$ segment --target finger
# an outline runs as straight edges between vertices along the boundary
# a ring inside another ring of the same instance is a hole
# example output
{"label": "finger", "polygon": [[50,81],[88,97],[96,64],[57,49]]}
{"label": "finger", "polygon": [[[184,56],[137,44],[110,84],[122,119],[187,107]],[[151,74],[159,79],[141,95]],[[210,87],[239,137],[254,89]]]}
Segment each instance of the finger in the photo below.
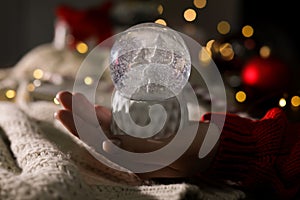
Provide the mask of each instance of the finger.
{"label": "finger", "polygon": [[[154,151],[159,149],[163,147],[173,140],[172,139],[176,136],[176,134],[172,134],[172,135],[166,138],[157,139],[147,138],[141,138],[133,137],[129,135],[114,135],[109,138],[113,139],[117,139],[121,140],[121,147],[126,150],[133,150],[134,152],[141,153]],[[204,139],[205,138],[209,123],[190,122],[193,123],[198,124],[198,128],[197,133],[192,143],[189,147],[186,153],[188,155],[198,155],[199,150]],[[188,132],[185,134],[189,134]]]}
{"label": "finger", "polygon": [[209,123],[203,122],[191,122],[193,123],[197,123],[198,125],[197,133],[191,144],[187,150],[184,154],[186,156],[198,156],[199,151],[205,137],[206,136],[209,125]]}
{"label": "finger", "polygon": [[103,150],[106,152],[111,154],[116,153],[115,150],[115,148],[113,148],[113,145],[115,145],[119,147],[120,147],[121,143],[121,141],[117,139],[112,139],[110,140],[104,141],[102,145]]}
{"label": "finger", "polygon": [[[145,153],[152,152],[161,148],[166,143],[164,142],[154,141],[145,139],[139,140],[135,138],[131,138],[127,136],[122,137],[116,136],[118,137],[114,137],[109,140],[103,142],[102,147],[103,150],[112,156],[120,156],[122,157],[128,153],[130,154],[130,152],[137,153]],[[161,168],[170,164],[167,155],[157,155],[156,153],[156,156],[148,157],[150,158],[138,159],[129,161],[127,162],[132,162],[139,166],[147,165],[147,169],[150,165],[155,165],[155,168]],[[126,137],[126,142],[124,142],[125,140]]]}
{"label": "finger", "polygon": [[[166,143],[161,142],[159,143],[151,141],[144,140],[139,144],[138,145],[135,139],[131,140],[128,138],[131,138],[127,136],[121,137],[117,136],[110,139],[102,143],[102,149],[107,153],[112,156],[123,156],[130,152],[137,153],[145,153],[154,151],[160,148],[156,148],[161,146]],[[158,157],[147,159],[148,158],[133,160],[129,160],[127,161],[132,163],[130,164],[136,163],[136,166],[140,166],[147,165],[147,168],[153,166],[157,169],[166,166],[164,161],[166,160],[162,155]],[[124,144],[125,138],[124,140],[125,137],[127,141]],[[132,142],[127,142],[130,140]]]}
{"label": "finger", "polygon": [[[211,159],[214,157],[210,155],[203,159],[199,159],[198,155],[200,148],[207,133],[208,125],[207,123],[199,123],[198,130],[197,134],[189,148],[185,151],[181,157],[169,165],[175,170],[182,172],[180,173],[185,175],[194,174],[197,170],[201,169],[207,169],[207,164],[205,163],[210,163]],[[172,137],[167,138],[158,140],[150,139],[138,138],[132,137],[128,135],[116,135],[109,138],[115,140],[117,139],[121,142],[117,145],[121,148],[128,151],[138,153],[142,153],[151,152],[162,148],[169,143],[172,139]],[[139,164],[150,164],[163,165],[168,158],[164,157],[165,155],[161,155],[158,159],[152,160],[154,159],[148,160],[144,159],[136,162]],[[112,146],[117,144],[114,142],[107,142],[103,147],[105,151],[111,154],[118,154],[118,148],[115,148]]]}
{"label": "finger", "polygon": [[[136,161],[132,161],[135,166],[139,166],[142,168],[148,168],[159,169],[154,171],[143,173],[137,173],[137,175],[141,178],[145,179],[154,178],[158,178],[169,177],[167,178],[174,177],[182,177],[183,175],[180,171],[168,166],[166,167],[162,165],[160,164],[162,163],[147,162],[146,160],[140,161],[134,160]],[[104,143],[104,148],[107,152],[107,150],[111,150],[111,148],[109,144],[118,145],[117,143],[120,141],[107,141],[105,142]]]}
{"label": "finger", "polygon": [[[60,91],[56,96],[57,100],[58,99],[65,109],[72,111],[74,110],[72,106],[76,106],[75,112],[84,120],[88,123],[95,125],[98,122],[95,122],[95,118],[91,117],[96,113],[96,114],[98,121],[102,127],[106,132],[109,131],[110,127],[111,119],[111,113],[110,109],[104,107],[99,105],[94,106],[94,109],[91,103],[81,94],[79,93],[75,93],[74,95],[67,91]],[[74,102],[74,105],[72,105],[72,102]]]}
{"label": "finger", "polygon": [[94,105],[82,94],[80,93],[74,93],[73,96],[72,101],[73,105],[73,109],[71,110],[83,120],[88,123],[94,126],[95,126],[99,125],[99,121],[98,121]]}
{"label": "finger", "polygon": [[129,135],[114,135],[109,138],[115,140],[120,140],[120,145],[118,146],[125,150],[137,153],[142,153],[151,152],[159,149],[165,146],[171,139],[172,138],[167,138],[159,140],[150,139],[144,138],[139,138],[133,137]]}
{"label": "finger", "polygon": [[72,110],[72,98],[73,96],[70,92],[66,91],[61,91],[57,93],[56,98],[64,108],[68,110]]}
{"label": "finger", "polygon": [[[181,171],[176,169],[171,166],[164,165],[163,163],[159,161],[139,160],[133,160],[129,161],[128,159],[128,162],[132,162],[131,164],[137,167],[138,166],[142,168],[145,168],[150,169],[148,168],[159,169],[154,171],[143,173],[138,173],[138,176],[145,179],[152,178],[158,178],[183,177],[185,172],[185,170],[183,174]],[[120,152],[117,148],[113,148],[114,145],[120,147],[121,145],[120,140],[117,140],[113,140],[104,141],[103,144],[103,149],[107,152],[114,155],[118,155]]]}
{"label": "finger", "polygon": [[69,131],[74,135],[77,137],[79,136],[77,132],[76,127],[74,121],[73,115],[71,111],[67,110],[57,110],[59,111],[55,112],[54,117],[62,123],[67,129]]}
{"label": "finger", "polygon": [[96,114],[98,121],[103,128],[104,129],[108,131],[109,129],[110,131],[110,126],[112,118],[112,115],[110,109],[107,108],[99,105],[96,105],[95,108]]}

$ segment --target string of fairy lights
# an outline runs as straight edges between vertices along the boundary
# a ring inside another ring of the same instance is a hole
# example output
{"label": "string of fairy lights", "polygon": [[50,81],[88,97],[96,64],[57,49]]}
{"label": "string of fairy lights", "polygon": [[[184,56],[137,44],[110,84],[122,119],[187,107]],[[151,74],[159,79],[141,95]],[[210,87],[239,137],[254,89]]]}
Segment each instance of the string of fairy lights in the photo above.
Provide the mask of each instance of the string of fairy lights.
{"label": "string of fairy lights", "polygon": [[[199,53],[199,59],[203,64],[203,66],[209,66],[209,62],[211,62],[213,53],[219,54],[221,58],[225,61],[231,61],[234,57],[240,53],[238,49],[233,43],[227,42],[222,43],[216,39],[209,39],[203,47],[203,48]],[[193,7],[187,8],[182,12],[182,16],[184,20],[188,23],[195,21],[197,18],[197,9],[205,9],[207,5],[207,0],[193,0]],[[28,92],[34,92],[34,90],[42,85],[44,80],[47,73],[41,69],[37,68],[32,72],[32,81],[28,84],[27,88]],[[252,38],[255,33],[254,29],[251,25],[247,24],[241,28],[241,33],[244,38],[244,48],[250,50],[254,48],[256,42]],[[289,105],[294,108],[300,108],[300,96],[294,95],[289,96],[285,94],[278,101],[278,105],[281,107],[285,107]],[[231,25],[228,21],[224,20],[220,20],[216,27],[216,31],[220,34],[224,36],[230,33],[231,29]],[[17,90],[13,88],[9,88],[1,92],[2,98],[0,95],[0,99],[3,100],[14,101],[17,94]],[[88,53],[90,48],[88,44],[82,41],[75,44],[75,49],[78,53],[83,55]],[[247,101],[247,92],[242,90],[237,90],[234,95],[236,102],[241,104]],[[263,58],[267,58],[272,54],[272,49],[267,45],[262,45],[259,49],[258,55]],[[240,77],[236,76],[232,76],[229,82],[233,87],[237,87],[241,82]],[[94,80],[93,80],[92,76],[87,76],[83,79],[83,83],[88,86],[93,84]],[[168,25],[167,20],[162,17],[160,17],[154,22],[160,24],[167,26]],[[163,15],[165,9],[163,5],[159,4],[157,7],[157,11],[160,16],[164,16]],[[54,96],[53,101],[56,104],[60,104]]]}
{"label": "string of fairy lights", "polygon": [[[218,53],[224,61],[230,61],[234,59],[235,55],[240,53],[238,48],[234,48],[234,44],[228,43],[230,42],[221,43],[215,39],[211,39],[203,46],[203,50],[199,51],[199,59],[203,64],[203,66],[207,65],[211,62],[213,53]],[[207,5],[207,0],[193,0],[193,7],[188,8],[183,11],[182,14],[183,19],[188,23],[193,22],[197,19],[197,9],[204,9]],[[251,25],[247,24],[241,28],[241,33],[244,38],[244,48],[249,50],[253,50],[255,46],[255,42],[252,38],[254,34],[254,29]],[[287,94],[284,94],[278,101],[278,105],[281,107],[285,107],[290,104],[293,109],[300,107],[300,97],[297,95],[293,95],[289,98]],[[230,23],[226,20],[220,20],[217,24],[216,29],[218,33],[224,36],[230,33],[231,29]],[[259,49],[258,55],[262,58],[267,58],[271,56],[271,48],[267,45],[262,45]],[[247,95],[246,91],[238,90],[234,95],[236,102],[240,103],[244,103],[247,99]],[[236,76],[232,76],[229,82],[233,87],[237,87],[241,82],[240,77]],[[161,17],[154,21],[156,23],[167,26],[167,20]],[[162,4],[158,4],[157,10],[160,15],[163,15],[164,10],[164,6]]]}

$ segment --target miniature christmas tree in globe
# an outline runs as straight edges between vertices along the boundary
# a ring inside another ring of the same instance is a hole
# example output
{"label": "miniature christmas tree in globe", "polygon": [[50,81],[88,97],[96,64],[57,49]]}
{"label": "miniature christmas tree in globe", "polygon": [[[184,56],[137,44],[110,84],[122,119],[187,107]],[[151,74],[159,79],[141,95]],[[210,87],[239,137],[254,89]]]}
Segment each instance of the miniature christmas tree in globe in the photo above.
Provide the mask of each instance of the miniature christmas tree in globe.
{"label": "miniature christmas tree in globe", "polygon": [[[183,39],[178,32],[166,26],[154,23],[142,23],[132,27],[119,34],[112,47],[110,58],[110,69],[111,77],[115,87],[112,99],[113,121],[118,123],[112,123],[113,132],[118,133],[125,132],[137,137],[151,137],[155,135],[160,137],[165,136],[166,132],[175,132],[178,127],[178,120],[180,120],[180,109],[178,101],[176,97],[182,90],[188,81],[191,71],[191,58],[187,47]],[[153,105],[161,105],[165,112],[159,109],[151,109]],[[155,124],[165,120],[164,125]]]}

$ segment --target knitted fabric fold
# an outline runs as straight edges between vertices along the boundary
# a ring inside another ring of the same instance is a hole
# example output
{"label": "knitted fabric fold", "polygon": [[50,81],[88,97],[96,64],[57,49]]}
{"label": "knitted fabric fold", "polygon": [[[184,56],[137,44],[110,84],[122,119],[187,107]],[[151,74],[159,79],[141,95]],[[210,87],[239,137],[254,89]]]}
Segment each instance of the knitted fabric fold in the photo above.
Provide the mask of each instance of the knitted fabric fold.
{"label": "knitted fabric fold", "polygon": [[300,124],[299,122],[297,123],[290,123],[287,130],[281,149],[280,154],[278,157],[277,162],[277,168],[279,172],[279,174],[285,186],[290,192],[291,194],[291,191],[295,193],[300,191]]}
{"label": "knitted fabric fold", "polygon": [[70,200],[122,200],[126,199],[143,200],[181,200],[185,199],[194,200],[210,199],[219,200],[223,199],[234,200],[245,199],[245,192],[226,185],[222,187],[216,187],[213,185],[201,185],[201,187],[183,182],[166,184],[150,183],[142,181],[130,171],[119,171],[118,168],[110,168],[92,157],[87,149],[87,145],[77,138],[69,133],[61,124],[56,124],[53,117],[53,112],[55,108],[51,102],[32,102],[29,107],[23,110],[16,104],[5,102],[0,102],[0,200],[32,200],[36,199],[49,200],[59,199]]}
{"label": "knitted fabric fold", "polygon": [[[284,112],[278,108],[273,108],[268,111],[263,118],[255,120],[242,117],[229,113],[225,114],[225,123],[220,138],[220,144],[216,155],[209,169],[205,172],[208,176],[225,181],[230,181],[243,188],[252,192],[265,191],[279,199],[288,199],[294,196],[299,190],[299,186],[290,186],[286,183],[294,177],[299,181],[299,168],[300,144],[289,152],[294,151],[293,155],[289,154],[283,154],[282,148],[284,141],[290,141],[285,139],[287,137],[289,124]],[[219,113],[215,113],[212,119],[212,113],[208,113],[204,115],[202,120],[211,120],[218,125],[219,119],[223,118],[224,114]],[[280,168],[278,163],[282,163]]]}

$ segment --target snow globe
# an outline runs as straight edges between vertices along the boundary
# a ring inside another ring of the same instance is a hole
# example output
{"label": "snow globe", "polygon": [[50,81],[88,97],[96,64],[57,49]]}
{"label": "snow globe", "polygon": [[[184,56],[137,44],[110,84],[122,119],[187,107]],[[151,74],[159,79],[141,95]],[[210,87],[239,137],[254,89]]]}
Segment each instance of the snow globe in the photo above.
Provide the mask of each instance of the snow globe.
{"label": "snow globe", "polygon": [[112,96],[112,122],[111,129],[114,134],[128,134],[135,137],[144,138],[165,138],[177,132],[180,120],[183,114],[177,98],[187,83],[191,72],[191,58],[187,47],[183,39],[178,32],[166,26],[154,23],[147,22],[133,26],[120,33],[113,44],[110,55],[110,73],[115,89]]}

